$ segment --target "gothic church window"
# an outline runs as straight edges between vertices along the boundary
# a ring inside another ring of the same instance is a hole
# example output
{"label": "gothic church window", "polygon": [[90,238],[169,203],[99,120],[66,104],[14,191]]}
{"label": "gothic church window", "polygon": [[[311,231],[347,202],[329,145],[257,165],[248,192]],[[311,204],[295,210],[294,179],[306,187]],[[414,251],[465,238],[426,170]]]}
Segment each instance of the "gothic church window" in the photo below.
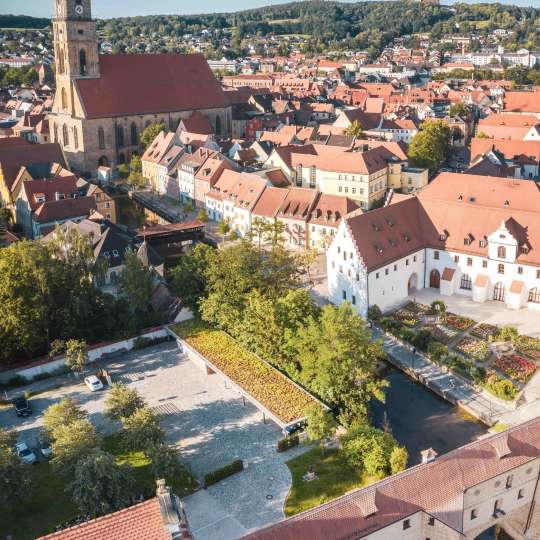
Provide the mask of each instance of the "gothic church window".
{"label": "gothic church window", "polygon": [[105,138],[104,129],[101,127],[99,127],[98,132],[98,144],[100,149],[105,149]]}

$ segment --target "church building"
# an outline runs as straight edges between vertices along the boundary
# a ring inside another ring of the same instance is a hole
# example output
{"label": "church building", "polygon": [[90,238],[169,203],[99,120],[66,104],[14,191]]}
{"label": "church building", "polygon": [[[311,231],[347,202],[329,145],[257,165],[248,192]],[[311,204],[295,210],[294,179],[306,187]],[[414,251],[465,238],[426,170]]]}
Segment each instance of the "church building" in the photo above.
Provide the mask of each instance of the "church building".
{"label": "church building", "polygon": [[59,142],[72,169],[81,173],[94,174],[98,166],[116,166],[128,162],[134,153],[141,153],[139,138],[142,131],[151,123],[163,123],[171,130],[176,130],[181,120],[190,116],[195,111],[202,113],[210,120],[217,136],[227,137],[231,129],[231,110],[220,84],[211,71],[203,55],[195,54],[99,55],[96,22],[91,16],[91,0],[55,0],[56,15],[53,24],[54,43],[56,63],[56,92],[50,120],[51,140]]}

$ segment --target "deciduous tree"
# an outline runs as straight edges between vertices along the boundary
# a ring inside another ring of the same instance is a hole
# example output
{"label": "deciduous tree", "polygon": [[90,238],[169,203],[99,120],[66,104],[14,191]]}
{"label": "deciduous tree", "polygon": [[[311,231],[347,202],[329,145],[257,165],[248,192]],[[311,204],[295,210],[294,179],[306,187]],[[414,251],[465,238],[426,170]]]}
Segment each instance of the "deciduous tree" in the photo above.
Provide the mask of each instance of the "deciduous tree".
{"label": "deciduous tree", "polygon": [[143,407],[134,411],[132,415],[122,419],[123,427],[123,443],[127,449],[134,450],[145,451],[156,445],[163,444],[164,440],[164,432],[160,425],[160,421],[158,415],[151,409],[147,407]]}
{"label": "deciduous tree", "polygon": [[325,410],[322,406],[315,404],[310,407],[306,412],[307,418],[307,423],[306,432],[310,440],[319,443],[323,450],[325,440],[329,439],[335,435],[337,427],[337,423],[334,418],[331,411]]}
{"label": "deciduous tree", "polygon": [[430,120],[423,123],[420,129],[411,142],[409,149],[409,160],[413,166],[423,167],[433,169],[439,166],[446,160],[450,153],[451,147],[451,131],[449,126],[443,120]]}
{"label": "deciduous tree", "polygon": [[141,144],[145,150],[146,150],[159,134],[159,133],[163,131],[168,132],[168,129],[165,124],[160,124],[154,123],[156,124],[152,124],[145,128],[141,134],[140,139]]}
{"label": "deciduous tree", "polygon": [[66,366],[74,372],[77,373],[83,373],[88,362],[87,345],[85,341],[72,339],[66,342],[65,358]]}
{"label": "deciduous tree", "polygon": [[95,518],[116,511],[129,505],[134,494],[134,481],[129,467],[125,465],[118,465],[113,455],[98,449],[94,449],[76,463],[73,472],[73,476],[67,487],[81,513]]}
{"label": "deciduous tree", "polygon": [[61,427],[69,425],[74,422],[87,419],[87,414],[71,397],[67,397],[49,406],[45,411],[43,415],[43,423],[44,427],[52,439],[54,439],[56,431]]}
{"label": "deciduous tree", "polygon": [[136,389],[133,389],[123,384],[118,383],[114,383],[106,398],[106,413],[109,418],[117,421],[130,416],[137,410],[145,406],[145,402]]}

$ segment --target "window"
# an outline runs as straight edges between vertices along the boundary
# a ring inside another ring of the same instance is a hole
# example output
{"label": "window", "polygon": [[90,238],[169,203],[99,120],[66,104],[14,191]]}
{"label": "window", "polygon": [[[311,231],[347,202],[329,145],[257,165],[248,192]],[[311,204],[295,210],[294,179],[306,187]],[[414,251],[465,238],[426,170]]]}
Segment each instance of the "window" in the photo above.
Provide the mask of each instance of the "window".
{"label": "window", "polygon": [[409,519],[403,521],[403,530],[406,530],[410,528],[411,527]]}
{"label": "window", "polygon": [[406,259],[405,263],[406,261],[406,266],[409,266],[409,259]]}
{"label": "window", "polygon": [[460,256],[456,255],[454,257],[454,262],[458,263],[459,261],[459,257]]}
{"label": "window", "polygon": [[377,271],[376,275],[376,279],[379,279],[379,274]]}
{"label": "window", "polygon": [[523,267],[519,266],[517,270],[519,275],[522,275],[523,273]]}
{"label": "window", "polygon": [[139,143],[138,132],[136,124],[133,122],[130,129],[131,133],[130,137],[131,139],[131,145],[136,147]]}
{"label": "window", "polygon": [[64,125],[63,128],[63,142],[64,146],[68,146],[69,144],[69,134],[67,125]]}
{"label": "window", "polygon": [[62,88],[61,93],[61,99],[62,109],[64,109],[64,110],[68,109],[68,104],[67,93],[65,88]]}
{"label": "window", "polygon": [[504,274],[504,264],[499,264],[498,267],[498,273],[500,274]]}
{"label": "window", "polygon": [[435,260],[439,260],[439,251],[434,251],[434,258]]}
{"label": "window", "polygon": [[506,248],[503,246],[499,246],[498,249],[497,254],[498,252],[498,258],[505,259],[506,257]]}
{"label": "window", "polygon": [[498,500],[496,500],[494,504],[494,511],[493,511],[495,518],[500,511],[501,511],[502,507],[502,500],[500,499]]}
{"label": "window", "polygon": [[355,305],[356,305],[356,299],[355,295],[352,295],[352,304]]}
{"label": "window", "polygon": [[519,489],[518,493],[517,498],[520,499],[524,498],[524,489]]}
{"label": "window", "polygon": [[339,246],[338,245],[337,250],[338,254],[341,253],[341,247]]}
{"label": "window", "polygon": [[345,250],[343,253],[343,260],[346,261],[347,259],[347,254]]}
{"label": "window", "polygon": [[460,288],[466,290],[472,290],[472,281],[469,275],[467,274],[463,274],[461,278]]}
{"label": "window", "polygon": [[428,525],[430,526],[434,526],[435,524],[435,518],[433,517],[429,517],[428,520]]}
{"label": "window", "polygon": [[483,268],[487,268],[488,266],[488,262],[487,260],[483,260],[482,262],[482,266]]}
{"label": "window", "polygon": [[86,51],[82,48],[79,53],[79,61],[80,75],[84,77],[87,73],[87,66]]}
{"label": "window", "polygon": [[343,300],[346,300],[347,296],[347,294],[345,290],[342,291],[342,296]]}
{"label": "window", "polygon": [[78,138],[78,132],[77,127],[74,126],[73,128],[74,144],[74,148],[77,149],[78,149],[79,145]]}
{"label": "window", "polygon": [[394,271],[397,271],[397,264],[395,264],[394,267]]}
{"label": "window", "polygon": [[472,266],[473,262],[473,259],[471,258],[467,258],[467,266]]}
{"label": "window", "polygon": [[99,127],[98,130],[98,140],[99,148],[101,149],[105,149],[105,138],[104,129],[101,127]]}
{"label": "window", "polygon": [[356,275],[356,281],[359,281],[360,280],[360,276],[358,272]]}
{"label": "window", "polygon": [[539,303],[540,305],[540,288],[536,288],[531,289],[529,293],[528,301],[534,303]]}
{"label": "window", "polygon": [[513,479],[513,475],[509,475],[506,480],[506,488],[508,489],[512,487]]}
{"label": "window", "polygon": [[477,515],[477,511],[476,509],[472,509],[470,515],[470,519],[472,520],[476,519],[478,514]]}
{"label": "window", "polygon": [[417,257],[415,254],[413,257],[413,262],[417,262]]}
{"label": "window", "polygon": [[486,247],[487,243],[486,240],[480,240],[479,244],[481,248],[482,248]]}
{"label": "window", "polygon": [[389,273],[389,269],[387,269],[389,268],[385,269],[385,275],[388,275]]}
{"label": "window", "polygon": [[331,264],[332,269],[335,269],[335,263],[333,260]]}
{"label": "window", "polygon": [[339,272],[342,273],[343,271],[341,264],[339,267]]}
{"label": "window", "polygon": [[124,140],[124,130],[122,126],[118,126],[117,129],[117,144],[119,148],[120,148],[124,147],[125,143]]}

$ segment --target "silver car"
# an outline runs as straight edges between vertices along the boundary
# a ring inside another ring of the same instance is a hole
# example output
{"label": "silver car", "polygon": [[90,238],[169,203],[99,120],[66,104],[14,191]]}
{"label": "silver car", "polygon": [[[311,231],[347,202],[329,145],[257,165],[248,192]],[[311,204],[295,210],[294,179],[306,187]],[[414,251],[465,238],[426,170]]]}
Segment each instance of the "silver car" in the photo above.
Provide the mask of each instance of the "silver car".
{"label": "silver car", "polygon": [[33,464],[37,462],[37,458],[34,452],[30,449],[26,443],[22,442],[15,445],[15,449],[19,457],[24,464]]}

